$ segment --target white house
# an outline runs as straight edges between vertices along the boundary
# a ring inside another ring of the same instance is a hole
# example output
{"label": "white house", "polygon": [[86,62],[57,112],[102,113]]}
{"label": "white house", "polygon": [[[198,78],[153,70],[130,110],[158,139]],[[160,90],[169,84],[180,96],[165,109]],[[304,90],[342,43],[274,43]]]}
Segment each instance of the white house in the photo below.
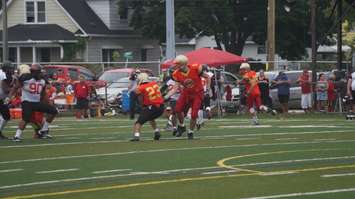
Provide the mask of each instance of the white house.
{"label": "white house", "polygon": [[[75,59],[80,61],[89,62],[104,62],[111,61],[115,58],[119,60],[123,60],[122,56],[124,52],[132,52],[134,61],[158,60],[161,54],[158,41],[145,39],[138,33],[128,26],[130,15],[129,9],[122,17],[118,13],[118,7],[117,0],[9,0],[7,4],[8,8],[9,56],[11,61],[19,63],[28,62],[55,62],[62,61],[65,57],[66,53],[76,54]],[[2,23],[2,12],[1,14],[0,23]]]}

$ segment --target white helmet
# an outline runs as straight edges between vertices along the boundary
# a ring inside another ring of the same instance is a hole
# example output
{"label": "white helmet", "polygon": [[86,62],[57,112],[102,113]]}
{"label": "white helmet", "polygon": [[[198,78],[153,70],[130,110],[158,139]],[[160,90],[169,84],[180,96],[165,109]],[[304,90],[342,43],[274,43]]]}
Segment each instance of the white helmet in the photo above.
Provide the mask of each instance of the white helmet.
{"label": "white helmet", "polygon": [[240,67],[240,69],[250,69],[250,65],[247,63],[242,63]]}
{"label": "white helmet", "polygon": [[19,66],[19,74],[20,76],[24,74],[30,74],[31,72],[30,73],[30,69],[29,65],[23,64]]}
{"label": "white helmet", "polygon": [[147,73],[140,73],[139,75],[138,73],[137,79],[139,84],[149,82],[149,77]]}
{"label": "white helmet", "polygon": [[188,63],[188,58],[184,55],[180,55],[176,56],[176,57],[173,62],[174,64],[185,65]]}

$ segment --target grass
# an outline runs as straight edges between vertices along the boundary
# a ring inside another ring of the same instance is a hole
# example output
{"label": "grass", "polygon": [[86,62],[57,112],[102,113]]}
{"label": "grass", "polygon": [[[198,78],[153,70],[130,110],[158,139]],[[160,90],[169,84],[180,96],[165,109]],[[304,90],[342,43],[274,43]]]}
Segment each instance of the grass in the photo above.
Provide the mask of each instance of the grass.
{"label": "grass", "polygon": [[[355,122],[345,120],[343,116],[337,115],[313,114],[315,115],[294,115],[285,120],[262,115],[260,126],[251,126],[247,117],[230,115],[223,119],[216,119],[206,122],[205,126],[196,134],[196,140],[178,139],[172,137],[170,132],[162,132],[163,136],[161,141],[152,141],[153,133],[148,126],[144,127],[142,135],[143,141],[136,143],[130,143],[132,121],[122,118],[91,119],[86,121],[77,121],[70,117],[59,118],[54,122],[50,132],[56,137],[50,140],[40,140],[32,139],[32,128],[25,130],[23,143],[15,143],[5,140],[0,140],[0,198],[123,198],[132,199],[143,198],[148,199],[171,198],[208,199],[221,198],[225,199],[252,198],[355,198]],[[9,136],[15,132],[17,121],[11,121],[4,133]],[[162,128],[166,122],[162,118],[159,123]]]}

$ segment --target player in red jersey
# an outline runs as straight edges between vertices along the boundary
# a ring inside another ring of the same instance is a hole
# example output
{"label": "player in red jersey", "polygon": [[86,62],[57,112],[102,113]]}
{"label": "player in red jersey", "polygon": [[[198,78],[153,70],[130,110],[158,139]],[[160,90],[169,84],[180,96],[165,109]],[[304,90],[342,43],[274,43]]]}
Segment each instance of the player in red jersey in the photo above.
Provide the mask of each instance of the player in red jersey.
{"label": "player in red jersey", "polygon": [[136,93],[140,99],[142,107],[140,114],[134,126],[134,135],[131,141],[139,141],[141,129],[142,125],[148,121],[149,121],[151,125],[155,132],[154,135],[154,140],[159,140],[161,136],[160,131],[156,124],[155,119],[159,117],[163,114],[164,110],[164,100],[161,94],[159,85],[155,81],[150,82],[148,78],[148,74],[144,73],[140,73],[137,77],[138,81],[138,85],[136,89]]}
{"label": "player in red jersey", "polygon": [[259,125],[258,119],[257,116],[257,110],[265,111],[270,112],[273,114],[275,113],[270,110],[266,106],[262,105],[260,95],[260,90],[258,85],[257,76],[256,72],[251,70],[250,69],[250,65],[247,63],[242,63],[240,67],[240,74],[242,77],[246,87],[244,95],[245,95],[246,100],[246,104],[250,114],[251,114],[252,118],[252,123],[255,125]]}
{"label": "player in red jersey", "polygon": [[203,99],[204,95],[204,91],[202,83],[201,78],[202,77],[206,78],[206,83],[208,90],[210,87],[210,78],[204,71],[202,65],[198,64],[188,64],[188,58],[183,55],[178,55],[174,60],[174,66],[175,70],[172,75],[172,79],[178,83],[174,87],[165,97],[167,99],[176,92],[177,89],[182,86],[181,93],[177,101],[175,109],[179,120],[177,137],[180,137],[186,130],[184,122],[184,111],[188,110],[191,106],[191,114],[190,127],[188,133],[188,139],[193,139],[193,132],[196,125],[196,120],[198,116],[198,112],[201,106]]}

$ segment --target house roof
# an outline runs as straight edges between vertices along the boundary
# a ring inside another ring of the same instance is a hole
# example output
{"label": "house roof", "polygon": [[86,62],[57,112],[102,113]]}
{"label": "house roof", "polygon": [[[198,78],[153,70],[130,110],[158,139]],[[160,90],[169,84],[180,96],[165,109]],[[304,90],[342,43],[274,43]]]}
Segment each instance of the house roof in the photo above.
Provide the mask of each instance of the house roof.
{"label": "house roof", "polygon": [[[19,24],[8,28],[8,39],[10,42],[13,41],[55,41],[66,42],[70,41],[72,42],[77,40],[74,34],[71,32],[55,24],[39,24],[29,25]],[[2,31],[0,31],[0,38],[2,42]]]}
{"label": "house roof", "polygon": [[80,28],[81,30],[76,33],[80,34],[95,35],[129,35],[133,33],[133,31],[131,30],[110,30],[104,23],[100,18],[90,7],[87,3],[86,0],[57,0],[57,1],[61,6],[70,16]]}

